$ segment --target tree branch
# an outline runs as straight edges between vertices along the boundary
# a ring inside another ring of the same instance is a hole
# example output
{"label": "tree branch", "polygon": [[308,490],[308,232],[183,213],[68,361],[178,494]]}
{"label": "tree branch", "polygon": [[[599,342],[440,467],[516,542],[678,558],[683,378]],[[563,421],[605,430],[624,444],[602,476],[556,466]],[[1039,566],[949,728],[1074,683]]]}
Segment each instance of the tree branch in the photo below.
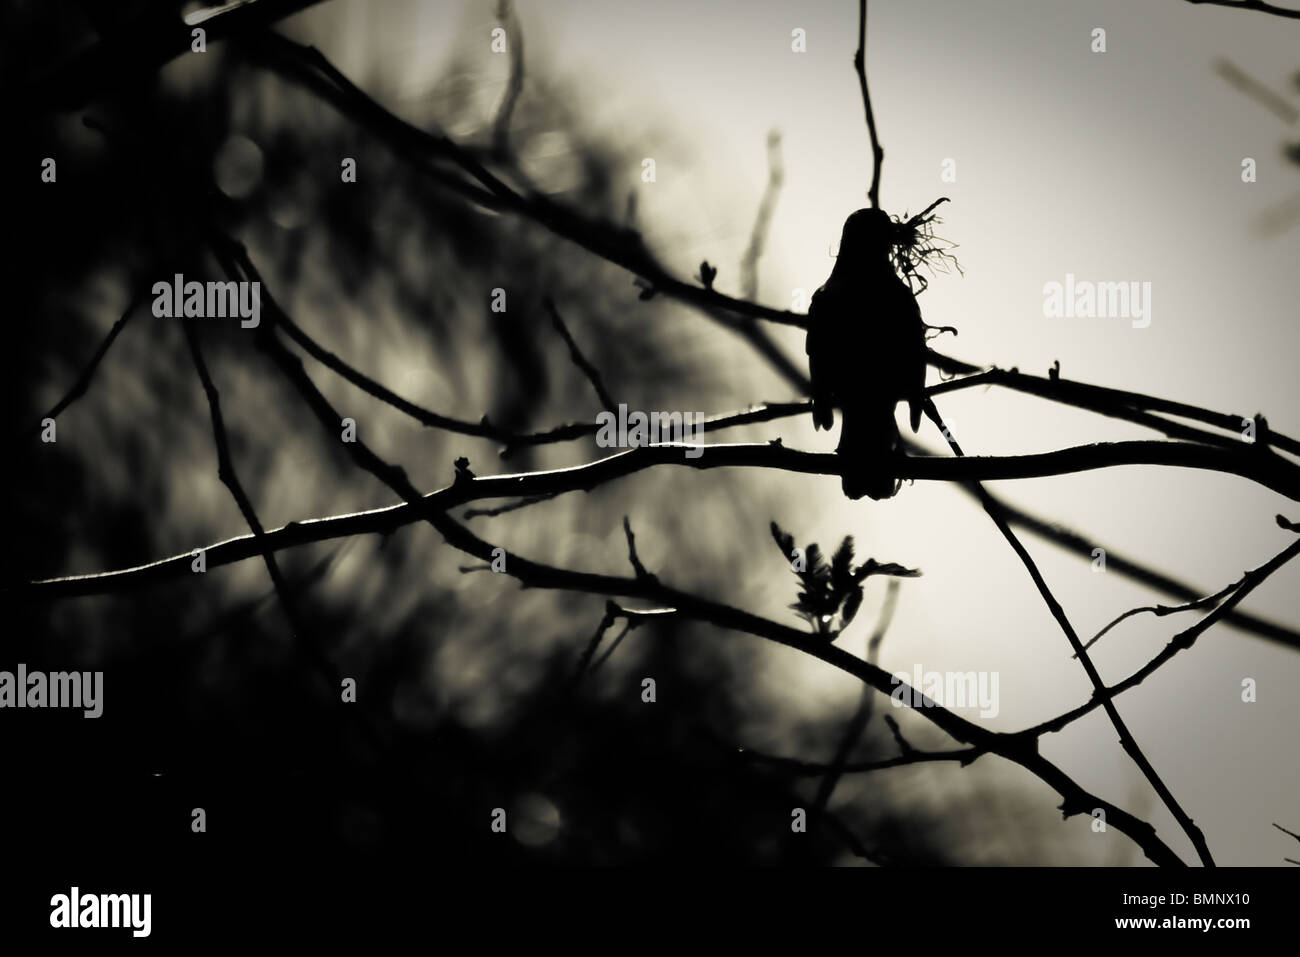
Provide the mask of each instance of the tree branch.
{"label": "tree branch", "polygon": [[[545,471],[473,477],[423,495],[413,489],[405,504],[339,516],[295,522],[267,535],[268,543],[276,549],[350,535],[386,532],[424,518],[430,513],[484,499],[547,496],[591,489],[650,467],[665,465],[703,469],[730,467],[760,467],[805,474],[838,475],[842,464],[835,454],[798,451],[771,444],[723,444],[696,446],[668,443],[630,449],[584,465]],[[1293,498],[1300,498],[1300,483],[1269,474],[1267,470],[1246,468],[1219,449],[1174,442],[1128,442],[1084,446],[1026,456],[906,457],[899,462],[900,477],[920,480],[968,482],[1057,475],[1124,464],[1173,465],[1223,471],[1248,476]],[[29,596],[41,599],[109,592],[163,580],[187,572],[189,557],[184,554],[142,566],[92,575],[47,579],[20,586]],[[258,553],[246,540],[237,538],[208,547],[209,566],[246,559]],[[702,448],[702,456],[688,459],[683,453],[689,448]],[[286,351],[284,355],[301,370],[301,362]],[[270,299],[263,291],[264,310]]]}
{"label": "tree branch", "polygon": [[[1214,444],[1248,446],[1241,438],[1242,423],[1250,417],[1218,412],[1189,404],[1138,393],[1057,378],[1053,379],[994,367],[960,378],[937,384],[926,390],[931,397],[980,385],[995,385],[1154,428],[1168,435]],[[1300,455],[1300,441],[1271,429],[1258,437],[1258,447],[1271,445],[1295,455]],[[1155,416],[1141,416],[1142,411],[1164,413],[1201,422],[1233,433],[1230,438],[1184,426]]]}

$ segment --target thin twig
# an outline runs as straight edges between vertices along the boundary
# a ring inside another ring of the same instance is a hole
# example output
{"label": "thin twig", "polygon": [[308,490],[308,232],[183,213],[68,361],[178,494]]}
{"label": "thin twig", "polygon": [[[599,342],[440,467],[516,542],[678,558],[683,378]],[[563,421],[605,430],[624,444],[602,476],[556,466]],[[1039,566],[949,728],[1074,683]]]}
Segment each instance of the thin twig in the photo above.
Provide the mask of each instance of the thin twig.
{"label": "thin twig", "polygon": [[510,58],[510,70],[505,93],[493,124],[493,151],[498,158],[503,159],[509,154],[509,126],[514,109],[523,87],[524,77],[524,48],[523,33],[511,0],[500,0],[497,12],[498,20],[507,31],[507,41]]}
{"label": "thin twig", "polygon": [[[1274,822],[1273,821],[1273,826],[1284,833],[1300,841],[1300,834],[1289,830]],[[1288,857],[1284,857],[1283,860],[1291,864],[1300,865],[1300,860],[1293,859]]]}
{"label": "thin twig", "polygon": [[1195,610],[1199,610],[1215,605],[1238,587],[1240,583],[1234,582],[1218,592],[1184,604],[1173,606],[1160,605],[1146,606],[1131,609],[1118,616],[1103,628],[1091,639],[1082,646],[1085,650],[1091,647],[1116,626],[1127,619],[1142,613],[1150,613],[1158,617]]}
{"label": "thin twig", "polygon": [[1220,76],[1236,89],[1266,108],[1285,123],[1294,124],[1300,114],[1287,100],[1264,84],[1251,76],[1227,59],[1221,59],[1216,62],[1216,69]]}
{"label": "thin twig", "polygon": [[[281,316],[281,326],[292,340],[314,359],[366,393],[428,427],[503,442],[502,458],[508,458],[520,448],[573,440],[597,434],[599,427],[595,420],[559,426],[544,432],[528,434],[516,433],[493,426],[485,417],[478,422],[458,419],[430,410],[400,396],[356,369],[341,358],[323,347],[286,314]],[[808,402],[769,403],[757,408],[714,415],[705,419],[704,425],[710,433],[727,428],[770,421],[803,413],[811,406]],[[617,408],[615,403],[606,408]]]}
{"label": "thin twig", "polygon": [[600,657],[593,662],[586,669],[586,675],[594,674],[612,655],[631,631],[647,623],[658,622],[677,616],[676,608],[630,609],[609,601],[606,609],[617,618],[622,618],[625,623],[624,628],[612,641]]}
{"label": "thin twig", "polygon": [[[843,765],[841,771],[846,774],[866,773],[917,764],[955,761],[966,767],[987,752],[977,746],[941,751],[923,751],[914,749],[903,754],[883,759],[859,762],[849,762]],[[833,768],[831,764],[771,755],[745,748],[742,753],[745,758],[773,765],[790,774],[805,776],[823,776]]]}
{"label": "thin twig", "polygon": [[[723,429],[771,421],[805,414],[811,409],[811,401],[767,403],[745,410],[708,416],[703,421],[704,431],[711,434]],[[599,422],[590,421],[559,426],[545,432],[516,436],[509,440],[501,452],[501,459],[508,459],[520,448],[548,444],[596,435],[600,428]]]}
{"label": "thin twig", "polygon": [[218,461],[218,475],[233,497],[254,538],[291,627],[294,640],[302,645],[308,656],[334,688],[339,684],[339,674],[309,638],[275,557],[275,550],[266,543],[266,533],[239,479],[232,460],[220,405],[220,397],[207,368],[195,333],[189,321],[180,323],[208,404]]}
{"label": "thin twig", "polygon": [[552,300],[548,297],[544,301],[544,305],[550,315],[553,325],[568,347],[572,361],[583,373],[590,383],[604,409],[616,411],[618,406],[606,388],[599,371],[583,354],[572,337],[561,315]]}
{"label": "thin twig", "polygon": [[635,537],[630,525],[629,517],[625,515],[623,519],[623,527],[627,543],[629,560],[638,578],[654,579],[654,576],[650,574],[640,560],[636,550]]}
{"label": "thin twig", "polygon": [[605,633],[616,622],[618,609],[613,601],[607,601],[605,612],[594,633],[587,643],[574,671],[570,684],[570,690],[576,690],[586,673],[589,665]]}
{"label": "thin twig", "polygon": [[[857,708],[846,725],[826,775],[819,784],[810,813],[811,818],[820,819],[843,775],[849,756],[857,746],[872,716],[875,694],[871,687],[864,685]],[[873,665],[877,663],[879,648],[893,618],[899,587],[897,579],[890,579],[875,631],[868,638],[866,660]]]}
{"label": "thin twig", "polygon": [[781,153],[781,137],[779,131],[772,129],[767,138],[768,180],[761,198],[749,241],[740,264],[742,295],[752,301],[757,299],[759,286],[758,277],[758,264],[764,250],[775,205],[784,181],[784,172]]}
{"label": "thin twig", "polygon": [[907,755],[917,753],[915,748],[906,740],[897,721],[890,715],[885,715],[884,720],[890,731],[902,755]]}
{"label": "thin twig", "polygon": [[854,64],[858,75],[866,122],[870,138],[872,153],[872,171],[871,184],[867,195],[872,207],[879,207],[879,190],[884,154],[878,138],[874,115],[869,94],[866,72],[866,55],[867,0],[859,0],[859,21],[858,46],[854,59]]}
{"label": "thin twig", "polygon": [[522,438],[511,432],[494,427],[484,418],[478,423],[457,419],[429,410],[398,395],[353,367],[336,355],[323,347],[286,314],[282,314],[279,325],[293,341],[314,359],[366,393],[400,411],[427,427],[437,428],[456,433],[505,442],[517,442]]}
{"label": "thin twig", "polygon": [[557,494],[545,494],[523,498],[517,501],[493,508],[473,509],[467,509],[462,516],[465,521],[478,517],[493,517],[512,512],[555,498]]}
{"label": "thin twig", "polygon": [[[266,544],[266,534],[253,506],[238,477],[230,452],[226,429],[221,410],[219,393],[209,373],[196,335],[190,321],[181,322],[185,338],[208,404],[218,460],[218,476],[230,492],[253,536],[260,546],[260,552],[289,625],[293,641],[327,683],[333,694],[341,687],[341,675],[314,640],[307,629],[297,606],[293,591],[286,582],[272,548]],[[347,718],[352,719],[373,748],[380,753],[387,753],[388,749],[377,729],[362,710],[346,709]]]}
{"label": "thin twig", "polygon": [[[46,418],[53,419],[85,394],[97,368],[113,343],[145,297],[143,287],[135,293],[120,317],[115,322],[69,390],[46,414]],[[26,432],[29,437],[40,433],[42,426],[38,422]]]}
{"label": "thin twig", "polygon": [[634,622],[629,618],[625,623],[623,630],[612,640],[600,657],[593,662],[588,670],[588,674],[593,674],[610,658],[634,626]]}

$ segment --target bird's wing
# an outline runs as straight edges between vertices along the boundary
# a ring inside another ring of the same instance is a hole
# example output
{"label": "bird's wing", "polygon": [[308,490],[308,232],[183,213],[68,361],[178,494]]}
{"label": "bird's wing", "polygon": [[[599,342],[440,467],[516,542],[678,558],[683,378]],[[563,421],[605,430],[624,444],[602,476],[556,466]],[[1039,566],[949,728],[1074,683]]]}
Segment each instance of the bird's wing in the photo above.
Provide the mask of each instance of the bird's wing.
{"label": "bird's wing", "polygon": [[909,403],[910,423],[913,432],[918,432],[925,400],[925,386],[928,352],[925,335],[925,327],[916,298],[908,288],[906,306],[909,335],[913,344],[908,357],[906,370],[908,385],[906,397]]}
{"label": "bird's wing", "polygon": [[820,288],[812,297],[808,313],[808,332],[806,340],[806,351],[809,358],[809,374],[811,382],[811,394],[813,405],[813,419],[815,429],[829,429],[833,427],[833,412],[834,404],[828,379],[829,371],[826,367],[826,360],[835,345],[828,340],[831,330],[824,292]]}

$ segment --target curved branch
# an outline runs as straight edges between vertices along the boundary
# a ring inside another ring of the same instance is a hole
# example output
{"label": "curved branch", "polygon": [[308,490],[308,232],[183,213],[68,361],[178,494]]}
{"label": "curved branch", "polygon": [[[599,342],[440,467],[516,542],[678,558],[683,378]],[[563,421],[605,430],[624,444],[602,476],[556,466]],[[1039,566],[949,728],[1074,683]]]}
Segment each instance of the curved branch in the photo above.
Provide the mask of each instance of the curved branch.
{"label": "curved branch", "polygon": [[[740,467],[769,468],[805,474],[839,475],[841,464],[836,454],[798,451],[771,444],[725,444],[697,446],[662,444],[635,448],[583,465],[546,471],[461,478],[449,486],[386,508],[289,524],[277,531],[266,533],[266,542],[276,549],[350,535],[387,532],[457,506],[484,499],[548,496],[587,490],[650,467],[670,465],[701,469]],[[906,457],[899,462],[900,477],[924,480],[965,482],[1057,475],[1124,464],[1173,465],[1245,474],[1300,501],[1300,484],[1295,479],[1251,472],[1268,470],[1247,468],[1219,449],[1174,442],[1128,442],[1084,446],[1026,456]],[[42,600],[73,595],[99,594],[159,581],[188,572],[190,557],[187,553],[142,566],[100,574],[49,579],[19,586],[25,594]],[[258,553],[245,538],[237,538],[207,547],[208,567],[245,559]],[[699,458],[687,458],[684,451],[697,448],[703,451]],[[299,362],[286,351],[287,362]],[[264,293],[263,308],[272,301]]]}

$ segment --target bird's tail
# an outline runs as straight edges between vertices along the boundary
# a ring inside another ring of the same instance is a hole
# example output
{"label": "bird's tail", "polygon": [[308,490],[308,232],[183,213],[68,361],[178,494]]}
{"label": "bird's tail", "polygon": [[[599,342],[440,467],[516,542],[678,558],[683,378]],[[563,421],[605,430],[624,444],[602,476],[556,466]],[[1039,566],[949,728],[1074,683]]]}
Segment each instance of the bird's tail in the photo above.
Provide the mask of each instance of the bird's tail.
{"label": "bird's tail", "polygon": [[895,454],[899,436],[892,403],[843,410],[840,442],[837,451],[841,459],[843,492],[849,499],[859,499],[865,495],[874,500],[889,498],[896,493],[898,482],[894,474]]}

